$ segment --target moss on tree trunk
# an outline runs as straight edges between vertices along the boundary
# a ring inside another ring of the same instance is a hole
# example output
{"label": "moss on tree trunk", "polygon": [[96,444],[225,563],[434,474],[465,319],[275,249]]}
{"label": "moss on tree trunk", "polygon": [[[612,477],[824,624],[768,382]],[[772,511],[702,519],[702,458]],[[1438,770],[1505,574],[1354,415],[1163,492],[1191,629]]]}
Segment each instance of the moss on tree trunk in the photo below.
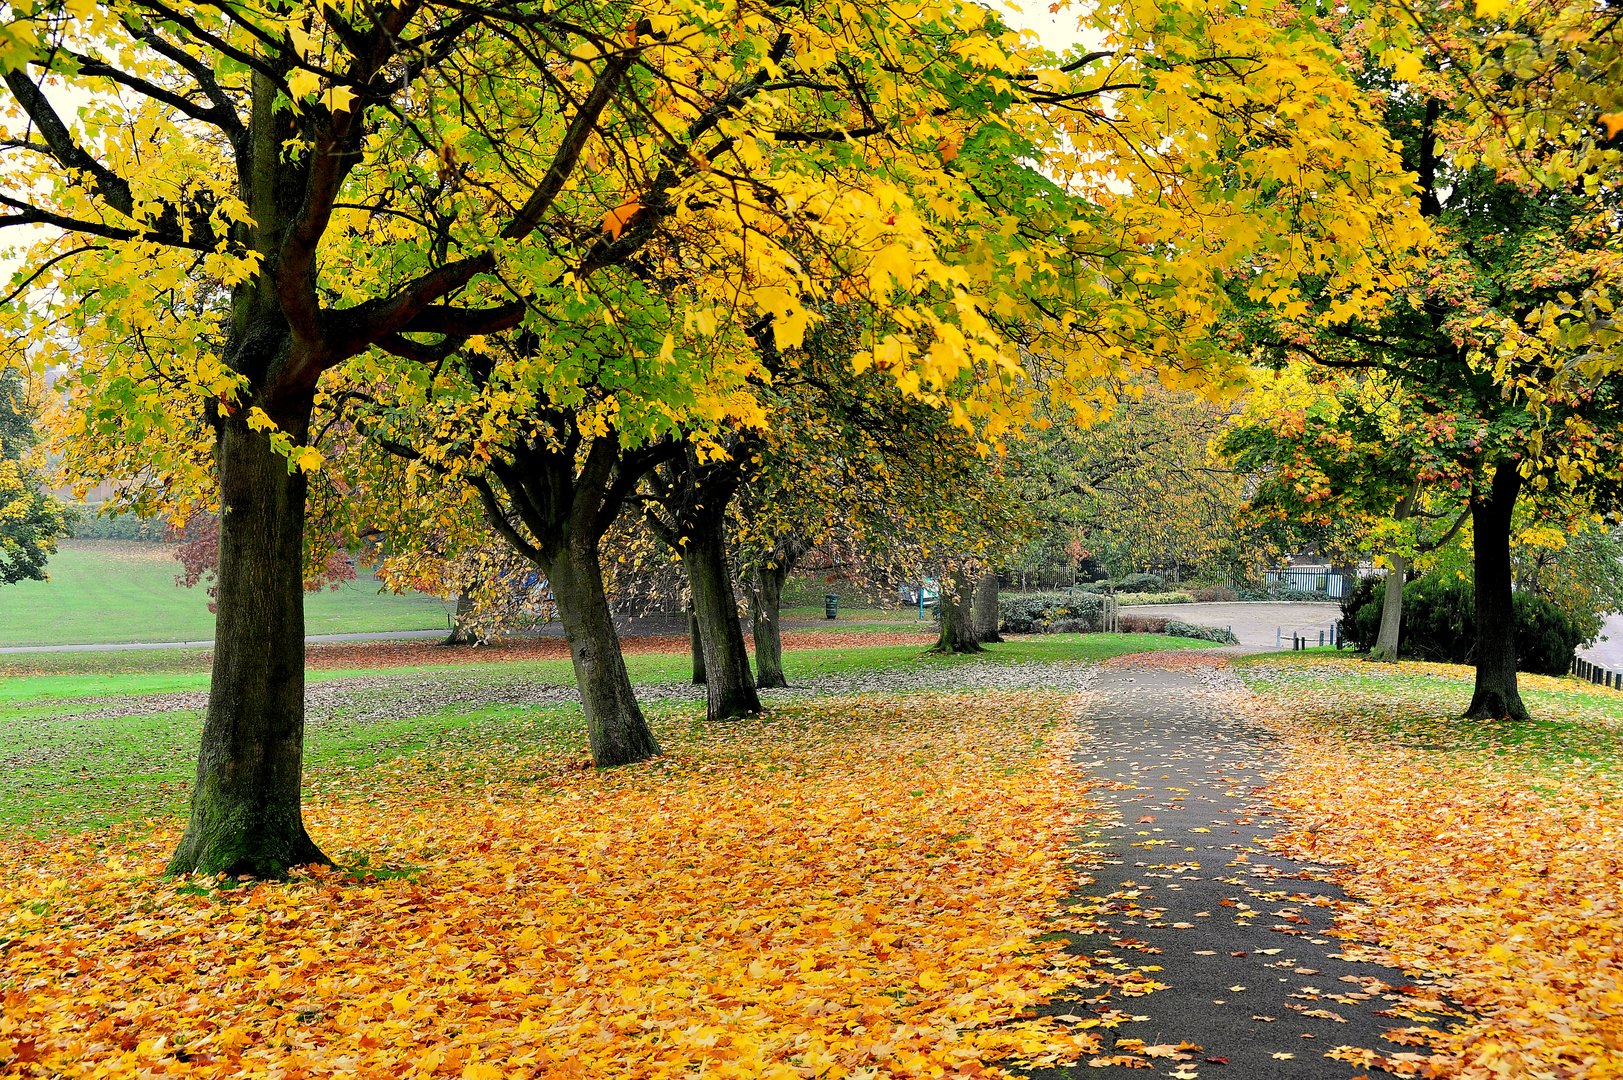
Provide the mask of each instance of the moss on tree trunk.
{"label": "moss on tree trunk", "polygon": [[979,653],[985,651],[975,635],[973,616],[973,588],[968,569],[961,568],[941,577],[939,602],[940,636],[932,651],[949,654]]}
{"label": "moss on tree trunk", "polygon": [[[242,418],[244,410],[222,422],[216,453],[221,498],[217,613],[212,678],[188,825],[168,868],[171,873],[201,872],[270,877],[283,875],[292,866],[329,861],[306,833],[302,819],[301,780],[304,720],[303,528],[307,485],[304,473],[289,470],[287,458],[274,450],[265,432],[251,432]],[[293,428],[298,422],[297,411],[283,421]]]}

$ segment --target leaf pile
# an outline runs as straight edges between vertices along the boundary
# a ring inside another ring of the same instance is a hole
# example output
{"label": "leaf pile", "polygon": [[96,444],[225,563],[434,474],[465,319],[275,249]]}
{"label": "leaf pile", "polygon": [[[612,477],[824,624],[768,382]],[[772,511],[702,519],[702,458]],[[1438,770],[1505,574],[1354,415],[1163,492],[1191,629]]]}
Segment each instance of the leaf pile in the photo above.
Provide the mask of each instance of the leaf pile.
{"label": "leaf pile", "polygon": [[[1360,684],[1372,666],[1332,662],[1248,670],[1246,679],[1266,689],[1248,702],[1251,713],[1288,739],[1290,765],[1271,790],[1294,824],[1280,842],[1295,855],[1344,867],[1349,891],[1371,903],[1345,906],[1340,923],[1358,939],[1381,942],[1394,963],[1439,975],[1454,996],[1478,1015],[1442,1044],[1457,1054],[1463,1077],[1549,1077],[1612,1080],[1623,1075],[1623,824],[1623,783],[1616,767],[1623,750],[1619,699],[1570,681],[1527,678],[1538,699],[1534,712],[1559,719],[1520,725],[1455,720],[1469,695],[1468,670],[1440,665],[1409,664],[1372,670],[1401,673],[1379,694]],[[1391,1062],[1362,1058],[1359,1064],[1391,1067]]]}
{"label": "leaf pile", "polygon": [[1007,693],[813,702],[725,728],[668,722],[664,760],[602,774],[580,769],[571,754],[499,747],[397,760],[365,772],[320,772],[306,806],[311,829],[345,869],[298,874],[285,884],[155,879],[175,834],[130,831],[22,842],[0,852],[0,1071],[23,1076],[148,1072],[170,1075],[334,1075],[684,1077],[1002,1076],[997,1059],[1063,1063],[1097,1051],[1093,1035],[1028,1010],[1080,976],[1081,961],[1036,938],[1077,873],[1067,862],[1077,778],[1063,762],[1059,696]]}

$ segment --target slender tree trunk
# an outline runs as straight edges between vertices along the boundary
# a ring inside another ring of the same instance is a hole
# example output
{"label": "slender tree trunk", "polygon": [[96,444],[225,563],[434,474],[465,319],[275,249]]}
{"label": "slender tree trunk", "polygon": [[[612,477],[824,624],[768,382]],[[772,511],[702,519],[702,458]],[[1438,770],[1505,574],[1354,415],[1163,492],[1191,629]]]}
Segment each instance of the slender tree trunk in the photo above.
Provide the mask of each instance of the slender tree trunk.
{"label": "slender tree trunk", "polygon": [[1370,660],[1392,662],[1400,658],[1400,635],[1404,588],[1408,578],[1409,560],[1405,555],[1393,553],[1388,556],[1392,568],[1386,579],[1381,620],[1377,637],[1370,654]]}
{"label": "slender tree trunk", "polygon": [[[1388,556],[1393,566],[1385,587],[1382,616],[1376,641],[1371,651],[1370,660],[1395,663],[1400,657],[1400,635],[1404,588],[1407,582],[1410,561],[1406,555],[1394,553]],[[1404,522],[1410,518],[1420,491],[1420,484],[1417,480],[1399,501],[1392,514],[1395,521]]]}
{"label": "slender tree trunk", "polygon": [[761,688],[787,687],[782,663],[781,612],[781,594],[789,569],[787,562],[780,558],[772,565],[760,563],[753,567],[750,594],[750,609],[756,661],[757,686]]}
{"label": "slender tree trunk", "polygon": [[973,596],[973,629],[976,640],[983,643],[1003,641],[999,633],[1000,621],[1000,581],[996,572],[988,570],[980,575],[975,584]]}
{"label": "slender tree trunk", "polygon": [[696,520],[682,548],[682,558],[688,574],[704,659],[707,693],[707,718],[715,722],[759,713],[761,709],[746,650],[726,552],[725,518],[719,513],[704,513]]}
{"label": "slender tree trunk", "polygon": [[571,541],[558,546],[545,569],[570,649],[583,707],[593,762],[601,769],[645,760],[661,753],[633,692],[607,599],[596,539],[572,536]]}
{"label": "slender tree trunk", "polygon": [[1474,492],[1471,505],[1474,549],[1476,641],[1476,683],[1473,698],[1464,715],[1468,719],[1527,719],[1528,713],[1520,697],[1517,679],[1516,623],[1513,604],[1510,541],[1512,514],[1522,481],[1515,462],[1504,462],[1496,467],[1488,493]]}
{"label": "slender tree trunk", "polygon": [[690,634],[690,649],[692,661],[692,677],[691,681],[693,685],[706,685],[707,679],[700,625],[695,605],[690,599],[687,609]]}
{"label": "slender tree trunk", "polygon": [[[188,826],[168,866],[169,871],[281,877],[290,866],[328,861],[306,832],[302,819],[301,788],[304,706],[303,532],[307,483],[304,473],[289,470],[287,458],[274,450],[266,433],[248,429],[244,410],[223,420],[215,452],[220,488],[218,599],[212,678]],[[294,438],[303,438],[308,408],[278,419]]]}
{"label": "slender tree trunk", "polygon": [[949,575],[943,575],[940,581],[939,613],[941,630],[940,636],[932,651],[943,653],[976,653],[985,651],[974,634],[972,586],[967,569],[960,569]]}

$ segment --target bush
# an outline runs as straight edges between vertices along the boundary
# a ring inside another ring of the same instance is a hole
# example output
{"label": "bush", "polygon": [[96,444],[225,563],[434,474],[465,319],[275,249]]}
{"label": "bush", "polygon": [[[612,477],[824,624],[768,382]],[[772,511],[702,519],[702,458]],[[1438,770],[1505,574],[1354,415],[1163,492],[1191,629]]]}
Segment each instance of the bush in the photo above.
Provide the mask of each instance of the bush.
{"label": "bush", "polygon": [[1199,587],[1192,589],[1191,592],[1196,602],[1210,603],[1215,602],[1233,602],[1239,600],[1239,593],[1233,588],[1225,584]]}
{"label": "bush", "polygon": [[1160,634],[1166,632],[1170,621],[1164,617],[1127,614],[1120,616],[1118,622],[1118,628],[1121,633],[1141,633]]}
{"label": "bush", "polygon": [[1116,597],[1119,605],[1168,604],[1185,604],[1194,602],[1194,598],[1191,594],[1184,592],[1151,592],[1147,593],[1117,593]]}
{"label": "bush", "polygon": [[1239,640],[1230,629],[1200,626],[1173,620],[1168,620],[1163,632],[1170,635],[1214,642],[1227,645],[1239,645]]}
{"label": "bush", "polygon": [[[1080,587],[1071,590],[1020,594],[1006,594],[1000,597],[1000,616],[1003,629],[1013,633],[1084,632],[1099,630],[1102,619],[1104,601],[1102,596]],[[1063,620],[1086,624],[1080,630],[1053,631],[1050,625]]]}
{"label": "bush", "polygon": [[[1475,599],[1472,583],[1450,574],[1431,574],[1409,582],[1404,589],[1404,606],[1399,649],[1402,658],[1454,663],[1473,663],[1476,642]],[[1537,674],[1559,675],[1567,673],[1584,634],[1575,621],[1546,599],[1519,592],[1513,595],[1519,669]],[[1343,604],[1342,639],[1362,651],[1369,651],[1377,638],[1386,582],[1362,582]]]}
{"label": "bush", "polygon": [[70,505],[69,524],[71,538],[76,540],[157,542],[167,539],[170,529],[162,519],[144,520],[132,514],[98,515],[98,506],[89,504]]}
{"label": "bush", "polygon": [[1115,587],[1118,592],[1135,593],[1150,593],[1161,592],[1165,590],[1165,579],[1158,575],[1145,573],[1127,574],[1115,582]]}
{"label": "bush", "polygon": [[1333,599],[1325,592],[1305,590],[1280,584],[1275,584],[1265,587],[1242,587],[1235,590],[1237,599],[1243,601],[1325,602]]}

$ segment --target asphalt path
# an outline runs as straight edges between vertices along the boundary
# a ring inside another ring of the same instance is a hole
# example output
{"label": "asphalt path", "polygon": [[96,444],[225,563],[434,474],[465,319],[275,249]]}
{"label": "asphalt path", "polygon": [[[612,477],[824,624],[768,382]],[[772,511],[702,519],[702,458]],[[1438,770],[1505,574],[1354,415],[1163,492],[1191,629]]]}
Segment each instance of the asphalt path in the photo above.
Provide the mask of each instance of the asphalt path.
{"label": "asphalt path", "polygon": [[[1347,899],[1326,868],[1274,856],[1263,843],[1282,821],[1258,790],[1281,765],[1271,736],[1227,713],[1222,701],[1237,688],[1224,668],[1196,673],[1142,667],[1102,671],[1080,720],[1084,739],[1077,761],[1093,784],[1088,799],[1108,814],[1085,837],[1101,864],[1090,870],[1093,880],[1071,899],[1070,910],[1094,925],[1091,933],[1070,934],[1070,949],[1088,955],[1108,976],[1043,1009],[1052,1016],[1100,1019],[1104,1048],[1092,1065],[1107,1076],[1129,1066],[1108,1064],[1113,1055],[1151,1057],[1159,1074],[1262,1080],[1350,1080],[1371,1073],[1371,1063],[1333,1060],[1325,1054],[1347,1046],[1393,1061],[1430,1052],[1401,1029],[1450,1023],[1448,1006],[1428,987],[1399,970],[1350,958],[1357,947],[1333,934],[1333,904]],[[1044,1080],[1095,1071],[1034,1070]]]}
{"label": "asphalt path", "polygon": [[1337,603],[1291,602],[1233,602],[1124,606],[1119,610],[1124,614],[1135,614],[1169,618],[1202,626],[1231,629],[1239,639],[1241,649],[1254,652],[1290,648],[1292,635],[1299,634],[1316,646],[1322,632],[1328,645],[1330,638],[1330,627],[1342,617]]}

